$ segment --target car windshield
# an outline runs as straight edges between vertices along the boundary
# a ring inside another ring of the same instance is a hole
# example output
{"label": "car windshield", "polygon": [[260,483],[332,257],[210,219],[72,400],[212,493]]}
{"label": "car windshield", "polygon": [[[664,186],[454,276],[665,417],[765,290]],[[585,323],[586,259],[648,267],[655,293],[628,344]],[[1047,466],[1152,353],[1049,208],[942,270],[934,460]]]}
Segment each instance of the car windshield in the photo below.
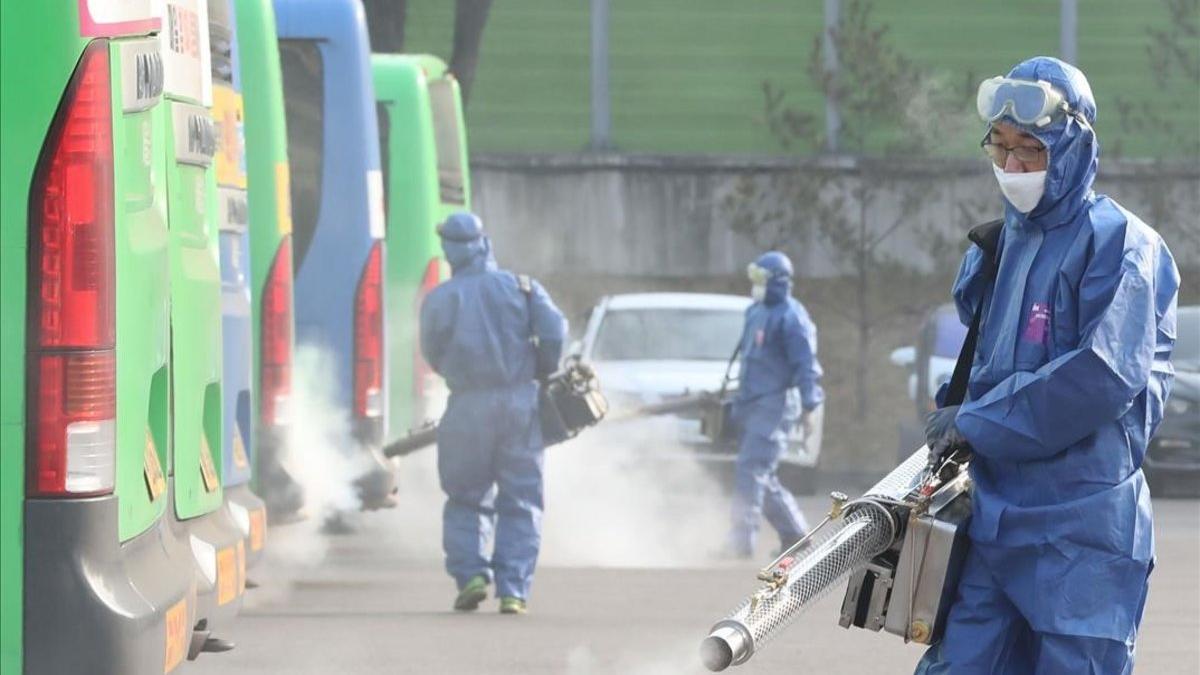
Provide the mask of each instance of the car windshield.
{"label": "car windshield", "polygon": [[1177,332],[1176,341],[1173,352],[1173,361],[1177,367],[1189,370],[1200,370],[1200,307],[1186,307],[1180,309],[1177,314]]}
{"label": "car windshield", "polygon": [[727,360],[731,355],[741,335],[743,312],[736,310],[722,310],[655,308],[608,311],[605,315],[599,328],[593,353],[594,360]]}

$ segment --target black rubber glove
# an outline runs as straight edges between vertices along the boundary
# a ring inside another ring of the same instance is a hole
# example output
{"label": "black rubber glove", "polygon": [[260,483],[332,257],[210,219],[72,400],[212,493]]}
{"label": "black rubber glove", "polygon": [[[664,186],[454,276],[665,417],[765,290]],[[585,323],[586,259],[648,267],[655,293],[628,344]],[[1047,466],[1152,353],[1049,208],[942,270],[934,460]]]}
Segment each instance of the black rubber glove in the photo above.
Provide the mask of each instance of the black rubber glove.
{"label": "black rubber glove", "polygon": [[960,407],[956,405],[938,409],[929,413],[926,417],[925,433],[929,450],[929,465],[939,464],[953,451],[969,446],[968,442],[958,429],[956,425],[956,417]]}

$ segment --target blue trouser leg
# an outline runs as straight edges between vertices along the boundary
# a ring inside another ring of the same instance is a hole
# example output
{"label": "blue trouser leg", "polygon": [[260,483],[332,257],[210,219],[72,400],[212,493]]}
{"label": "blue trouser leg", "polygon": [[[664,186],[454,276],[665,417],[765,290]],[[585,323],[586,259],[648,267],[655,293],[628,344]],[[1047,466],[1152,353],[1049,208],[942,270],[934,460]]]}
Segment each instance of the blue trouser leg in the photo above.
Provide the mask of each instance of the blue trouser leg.
{"label": "blue trouser leg", "polygon": [[766,420],[767,427],[751,413],[742,435],[735,471],[735,491],[732,520],[731,545],[735,551],[745,554],[753,553],[760,517],[764,515],[786,545],[804,535],[807,528],[803,515],[791,493],[779,483],[777,472],[779,460],[786,448],[786,434],[781,423],[773,419]]}
{"label": "blue trouser leg", "polygon": [[448,409],[438,429],[438,466],[441,485],[447,497],[443,515],[443,546],[447,571],[461,589],[472,576],[481,575],[491,580],[491,565],[487,551],[495,517],[493,504],[494,494],[492,439],[481,419],[487,410],[480,401],[452,396]]}
{"label": "blue trouser leg", "polygon": [[1067,673],[1078,673],[1086,675],[1127,675],[1133,671],[1136,639],[1148,592],[1148,580],[1153,567],[1152,561],[1146,572],[1146,581],[1141,584],[1139,603],[1133,627],[1125,641],[1104,638],[1044,632],[1037,634],[1036,674]]}
{"label": "blue trouser leg", "polygon": [[[1105,674],[1124,674],[1132,671],[1136,633],[1148,586],[1142,582],[1136,621],[1126,640],[1034,630],[1013,598],[1039,608],[1037,592],[1023,582],[1031,575],[1024,562],[1040,569],[1039,558],[1011,559],[1000,556],[990,566],[980,544],[972,544],[959,585],[957,598],[948,615],[946,631],[940,643],[927,651],[916,669],[916,675],[939,675],[943,673],[1056,675],[1060,673]],[[1028,555],[1053,555],[1031,546]],[[1011,596],[1005,592],[1004,587],[1021,595]]]}
{"label": "blue trouser leg", "polygon": [[496,506],[498,517],[493,565],[498,596],[528,598],[540,547],[543,506],[543,452],[539,424],[535,410],[510,410],[511,416],[506,420],[509,433],[505,433],[497,453],[495,466],[498,491]]}
{"label": "blue trouser leg", "polygon": [[1111,639],[1041,633],[1037,637],[1037,651],[1036,668],[1033,672],[1039,675],[1066,673],[1085,675],[1127,675],[1132,672],[1134,660],[1134,646],[1132,640],[1127,643]]}
{"label": "blue trouser leg", "polygon": [[732,525],[730,537],[731,548],[740,554],[749,555],[753,552],[758,532],[767,482],[771,475],[773,463],[769,460],[770,450],[765,453],[761,449],[770,443],[769,439],[760,437],[756,438],[749,432],[744,432],[742,437],[735,468],[735,491],[732,510]]}
{"label": "blue trouser leg", "polygon": [[767,484],[764,502],[764,516],[780,536],[783,545],[787,546],[803,537],[808,532],[808,525],[792,493],[780,483],[777,473],[773,472]]}
{"label": "blue trouser leg", "polygon": [[1034,635],[1019,611],[1007,597],[980,556],[972,549],[968,555],[959,584],[956,599],[948,614],[946,629],[940,642],[927,650],[916,669],[915,675],[972,675],[1027,674],[1033,671],[1032,647]]}

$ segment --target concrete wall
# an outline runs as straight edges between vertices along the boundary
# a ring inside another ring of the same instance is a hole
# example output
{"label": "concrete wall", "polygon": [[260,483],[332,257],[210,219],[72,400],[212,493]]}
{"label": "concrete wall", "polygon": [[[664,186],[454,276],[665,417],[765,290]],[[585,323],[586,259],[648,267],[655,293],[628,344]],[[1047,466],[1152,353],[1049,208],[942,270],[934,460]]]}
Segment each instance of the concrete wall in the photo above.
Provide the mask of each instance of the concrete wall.
{"label": "concrete wall", "polygon": [[[677,279],[739,275],[761,247],[731,230],[731,213],[722,201],[740,185],[752,184],[764,195],[757,208],[787,211],[797,200],[782,195],[799,175],[821,180],[820,199],[826,208],[858,209],[855,193],[866,175],[885,186],[876,192],[865,219],[881,233],[896,219],[906,198],[918,196],[916,207],[902,225],[883,245],[890,255],[929,270],[939,263],[926,254],[931,229],[953,242],[960,241],[967,226],[1001,214],[997,185],[983,160],[899,161],[887,166],[865,164],[851,159],[792,160],[630,156],[539,156],[483,155],[472,157],[473,202],[493,237],[502,264],[534,275],[555,276],[571,273],[590,276]],[[1097,190],[1111,195],[1161,231],[1184,267],[1200,266],[1200,163],[1172,164],[1103,160]],[[809,231],[791,246],[801,275],[815,278],[844,274],[843,258],[818,233]]]}
{"label": "concrete wall", "polygon": [[[864,334],[856,320],[857,286],[845,275],[847,255],[833,252],[824,233],[809,229],[787,247],[804,279],[795,290],[819,328],[827,408],[821,471],[877,476],[895,464],[900,441],[897,427],[919,425],[907,393],[907,372],[889,365],[890,350],[911,343],[926,309],[947,301],[968,226],[1000,214],[1000,200],[994,178],[984,162],[906,162],[901,173],[888,166],[824,160],[799,164],[778,160],[593,156],[476,156],[472,162],[475,207],[483,217],[503,266],[539,276],[579,332],[584,312],[602,295],[632,291],[667,290],[746,293],[745,267],[760,248],[731,229],[731,213],[723,205],[728,194],[748,184],[764,190],[758,211],[803,219],[813,201],[836,215],[836,222],[855,222],[861,202],[854,193],[866,176],[881,186],[866,209],[868,226],[880,234],[895,222],[905,197],[916,198],[912,214],[879,246],[884,255],[926,274],[898,274],[895,270],[871,266],[868,305],[872,319],[865,356],[861,344]],[[1109,162],[1098,186],[1163,232],[1185,272],[1184,303],[1200,300],[1200,167]],[[870,414],[857,417],[856,374],[862,363],[872,364],[867,384]],[[817,188],[796,200],[805,185]]]}

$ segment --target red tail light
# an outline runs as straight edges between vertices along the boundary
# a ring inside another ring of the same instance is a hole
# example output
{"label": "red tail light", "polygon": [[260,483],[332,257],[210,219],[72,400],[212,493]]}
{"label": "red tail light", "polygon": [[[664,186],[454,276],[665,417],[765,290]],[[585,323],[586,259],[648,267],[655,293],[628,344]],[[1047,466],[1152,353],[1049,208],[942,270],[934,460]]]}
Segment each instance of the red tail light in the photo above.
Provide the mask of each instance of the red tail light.
{"label": "red tail light", "polygon": [[[426,395],[433,387],[436,376],[421,354],[419,344],[415,344],[414,348],[413,363],[414,380],[413,381],[414,393],[418,398]],[[415,316],[419,317],[421,305],[430,292],[441,282],[441,260],[435,257],[430,259],[426,266],[414,308]]]}
{"label": "red tail light", "polygon": [[292,357],[292,315],[293,301],[292,246],[290,237],[285,237],[280,244],[265,284],[261,306],[260,403],[260,420],[266,426],[280,426],[289,422]]}
{"label": "red tail light", "polygon": [[354,314],[354,376],[353,383],[355,416],[372,418],[381,416],[383,404],[382,388],[383,368],[383,319],[382,284],[383,250],[381,241],[376,241],[370,252],[356,292]]}
{"label": "red tail light", "polygon": [[87,47],[69,83],[44,144],[31,187],[29,245],[29,466],[27,492],[32,496],[55,496],[111,493],[113,489],[115,458],[115,254],[111,88],[107,40],[96,40]]}

